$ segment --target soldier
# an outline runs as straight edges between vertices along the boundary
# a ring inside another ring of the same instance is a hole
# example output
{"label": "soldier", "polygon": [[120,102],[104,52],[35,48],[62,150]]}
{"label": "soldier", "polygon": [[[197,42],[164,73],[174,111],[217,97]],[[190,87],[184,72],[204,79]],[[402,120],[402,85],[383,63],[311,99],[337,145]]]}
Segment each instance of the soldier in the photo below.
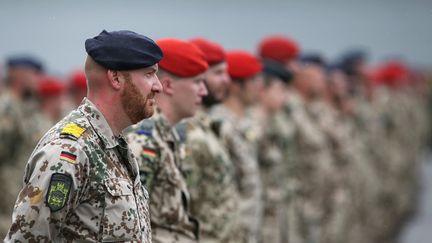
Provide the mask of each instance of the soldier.
{"label": "soldier", "polygon": [[7,61],[6,88],[0,95],[0,167],[0,189],[3,193],[5,197],[0,204],[0,237],[4,238],[11,223],[11,216],[13,209],[13,205],[20,189],[20,183],[22,179],[25,163],[37,142],[46,130],[41,129],[42,117],[38,111],[36,100],[37,84],[43,72],[43,67],[40,61],[32,57],[26,56],[17,56],[11,58]]}
{"label": "soldier", "polygon": [[2,146],[0,146],[0,159],[2,164],[9,162],[16,162],[14,157],[23,152],[17,144],[23,143],[29,139],[28,134],[23,131],[28,128],[26,123],[28,119],[32,117],[36,110],[35,98],[36,98],[38,82],[41,77],[43,70],[42,64],[38,60],[31,57],[11,57],[7,62],[6,90],[1,93],[0,122],[0,134]]}
{"label": "soldier", "polygon": [[279,35],[270,35],[263,39],[260,43],[258,49],[259,55],[264,59],[271,60],[279,63],[283,65],[286,69],[295,74],[299,71],[300,67],[297,58],[300,52],[300,47],[298,43],[294,40],[285,36]]}
{"label": "soldier", "polygon": [[286,123],[283,127],[278,125],[278,115],[282,109],[285,102],[286,95],[287,83],[291,80],[292,76],[283,66],[276,62],[270,61],[264,61],[264,68],[263,72],[264,82],[264,88],[260,93],[258,106],[251,111],[253,117],[259,124],[262,129],[262,133],[258,143],[258,160],[260,167],[260,173],[263,181],[264,209],[264,215],[262,229],[262,242],[283,242],[283,234],[287,231],[286,226],[282,224],[286,222],[283,201],[286,197],[285,190],[286,185],[282,184],[287,180],[280,180],[287,175],[283,172],[286,168],[285,150],[288,149],[283,130],[285,129]]}
{"label": "soldier", "polygon": [[187,182],[191,197],[191,210],[192,214],[197,216],[200,222],[200,238],[201,242],[229,242],[234,243],[241,242],[240,238],[242,233],[239,222],[239,195],[235,181],[235,167],[226,149],[213,131],[212,126],[213,122],[210,118],[208,111],[214,105],[221,102],[226,95],[230,78],[227,71],[227,64],[225,58],[225,52],[221,46],[213,42],[200,38],[190,41],[197,45],[203,52],[209,65],[209,69],[207,70],[205,82],[208,90],[208,95],[203,98],[203,106],[193,118],[187,120],[182,126],[186,133],[186,156],[183,165],[183,169],[187,176]]}
{"label": "soldier", "polygon": [[313,104],[320,101],[323,97],[321,91],[325,86],[325,80],[322,71],[317,67],[313,65],[308,65],[301,68],[294,79],[294,84],[295,90],[288,94],[288,100],[286,111],[294,122],[296,133],[295,145],[297,154],[295,164],[292,168],[295,175],[298,180],[296,204],[301,206],[297,209],[304,220],[300,222],[298,226],[308,240],[314,242],[321,242],[323,238],[323,229],[324,221],[328,211],[330,199],[333,192],[333,163],[327,138],[319,126],[318,122],[322,119],[328,118],[320,116],[327,115],[320,110],[315,109]]}
{"label": "soldier", "polygon": [[[302,168],[303,164],[300,163],[300,155],[297,142],[303,130],[298,127],[309,124],[305,114],[304,106],[294,85],[289,85],[287,91],[286,100],[283,111],[277,114],[275,119],[279,136],[283,139],[285,144],[284,155],[284,181],[283,183],[285,192],[284,205],[286,209],[286,221],[284,223],[285,232],[283,242],[306,242],[307,226],[303,208],[304,206],[304,188],[303,181],[305,176]],[[277,62],[284,66],[286,70],[293,74],[293,79],[295,80],[300,68],[297,60],[300,50],[298,43],[290,38],[283,36],[268,36],[261,41],[258,48],[258,52],[263,59]]]}
{"label": "soldier", "polygon": [[258,92],[262,84],[261,70],[262,66],[260,62],[257,58],[245,51],[232,51],[227,54],[228,71],[232,81],[229,86],[227,97],[224,99],[223,104],[213,107],[210,113],[212,118],[215,122],[214,125],[216,132],[222,140],[224,145],[228,150],[236,168],[236,181],[241,197],[241,222],[244,234],[242,242],[259,242],[261,229],[263,208],[262,195],[262,184],[259,172],[257,157],[257,141],[259,132],[253,123],[252,119],[248,119],[246,115],[247,109],[256,101]]}
{"label": "soldier", "polygon": [[131,149],[138,158],[143,183],[149,191],[151,200],[150,207],[153,241],[158,243],[163,242],[197,242],[199,234],[199,223],[190,213],[190,196],[182,170],[182,159],[184,155],[184,151],[180,143],[179,137],[173,126],[182,119],[193,116],[200,106],[203,98],[208,93],[204,84],[204,72],[209,68],[203,54],[194,44],[178,39],[162,39],[157,41],[164,53],[164,57],[159,64],[160,68],[158,75],[163,87],[163,92],[160,96],[156,97],[158,106],[155,116],[150,120],[145,120],[132,127],[130,132],[127,136]]}
{"label": "soldier", "polygon": [[155,93],[160,92],[162,88],[156,76],[157,64],[162,57],[162,51],[151,39],[130,31],[118,31],[108,32],[104,30],[98,36],[86,40],[85,47],[88,54],[85,65],[86,75],[88,79],[88,94],[79,107],[48,131],[35,148],[27,164],[24,179],[24,186],[19,195],[14,208],[13,221],[6,238],[5,242],[111,242],[115,241],[130,242],[151,242],[151,233],[148,208],[148,195],[140,182],[138,166],[121,133],[124,128],[152,115]]}

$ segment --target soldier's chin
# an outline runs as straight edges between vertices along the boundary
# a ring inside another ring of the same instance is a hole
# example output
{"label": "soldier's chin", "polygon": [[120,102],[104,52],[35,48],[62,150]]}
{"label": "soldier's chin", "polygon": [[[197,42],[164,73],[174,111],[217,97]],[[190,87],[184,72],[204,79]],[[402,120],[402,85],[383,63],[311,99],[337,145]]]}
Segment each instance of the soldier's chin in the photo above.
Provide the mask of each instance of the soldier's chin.
{"label": "soldier's chin", "polygon": [[155,111],[155,107],[152,105],[151,105],[144,110],[144,114],[145,118],[142,119],[153,117],[152,116],[154,115]]}

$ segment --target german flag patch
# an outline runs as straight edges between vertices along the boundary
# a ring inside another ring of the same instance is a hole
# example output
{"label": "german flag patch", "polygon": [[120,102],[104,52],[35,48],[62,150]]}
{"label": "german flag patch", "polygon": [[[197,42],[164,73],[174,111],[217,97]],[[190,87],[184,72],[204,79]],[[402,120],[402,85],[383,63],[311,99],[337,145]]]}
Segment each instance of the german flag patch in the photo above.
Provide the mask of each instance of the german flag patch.
{"label": "german flag patch", "polygon": [[144,147],[142,153],[143,156],[147,158],[152,159],[156,158],[158,155],[158,151],[154,149],[146,147]]}
{"label": "german flag patch", "polygon": [[60,160],[63,161],[73,164],[77,163],[76,162],[76,160],[77,156],[71,153],[64,151],[62,151],[60,155]]}

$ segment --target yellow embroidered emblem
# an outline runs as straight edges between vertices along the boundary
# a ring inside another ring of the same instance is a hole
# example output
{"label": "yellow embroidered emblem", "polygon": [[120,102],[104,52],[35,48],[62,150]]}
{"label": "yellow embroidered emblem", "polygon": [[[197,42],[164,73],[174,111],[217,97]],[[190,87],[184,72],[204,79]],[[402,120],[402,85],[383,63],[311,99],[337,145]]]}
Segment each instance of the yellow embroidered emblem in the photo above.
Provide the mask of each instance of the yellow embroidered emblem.
{"label": "yellow embroidered emblem", "polygon": [[68,123],[63,129],[61,133],[62,134],[68,134],[73,136],[77,138],[81,136],[84,132],[86,129],[79,126],[73,123]]}

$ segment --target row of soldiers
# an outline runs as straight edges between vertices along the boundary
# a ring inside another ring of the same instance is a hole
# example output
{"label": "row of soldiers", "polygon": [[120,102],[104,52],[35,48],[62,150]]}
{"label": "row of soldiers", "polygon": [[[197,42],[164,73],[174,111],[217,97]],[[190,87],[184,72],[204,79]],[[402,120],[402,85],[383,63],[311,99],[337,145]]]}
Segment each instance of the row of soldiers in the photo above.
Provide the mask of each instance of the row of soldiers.
{"label": "row of soldiers", "polygon": [[22,178],[25,164],[34,147],[46,131],[63,117],[67,113],[79,105],[86,93],[86,78],[83,71],[75,71],[70,74],[67,81],[63,81],[58,78],[46,74],[43,63],[35,57],[27,55],[18,55],[9,58],[5,64],[5,77],[0,84],[0,163],[0,187],[4,197],[0,204],[0,234],[3,238],[10,226],[10,220],[14,202],[22,185]]}
{"label": "row of soldiers", "polygon": [[[157,74],[163,89],[155,98],[157,105],[154,115],[125,130],[124,134],[129,147],[138,161],[141,181],[148,192],[150,219],[153,242],[330,242],[395,242],[405,222],[415,210],[418,190],[418,157],[425,143],[428,127],[427,95],[424,79],[415,76],[400,62],[388,62],[370,72],[366,71],[364,54],[360,52],[348,53],[337,65],[328,65],[317,55],[306,55],[299,58],[300,48],[296,42],[284,36],[271,36],[261,42],[258,49],[259,57],[242,50],[225,52],[219,44],[200,38],[187,41],[176,39],[164,39],[157,42],[164,55]],[[3,191],[9,193],[2,202],[2,233],[9,229],[12,206],[17,195],[24,165],[19,163],[26,160],[32,147],[47,127],[38,129],[33,106],[10,103],[12,90],[2,92],[1,136],[2,182]],[[14,67],[36,67],[20,60]],[[138,108],[130,102],[130,107],[137,112]]]}

